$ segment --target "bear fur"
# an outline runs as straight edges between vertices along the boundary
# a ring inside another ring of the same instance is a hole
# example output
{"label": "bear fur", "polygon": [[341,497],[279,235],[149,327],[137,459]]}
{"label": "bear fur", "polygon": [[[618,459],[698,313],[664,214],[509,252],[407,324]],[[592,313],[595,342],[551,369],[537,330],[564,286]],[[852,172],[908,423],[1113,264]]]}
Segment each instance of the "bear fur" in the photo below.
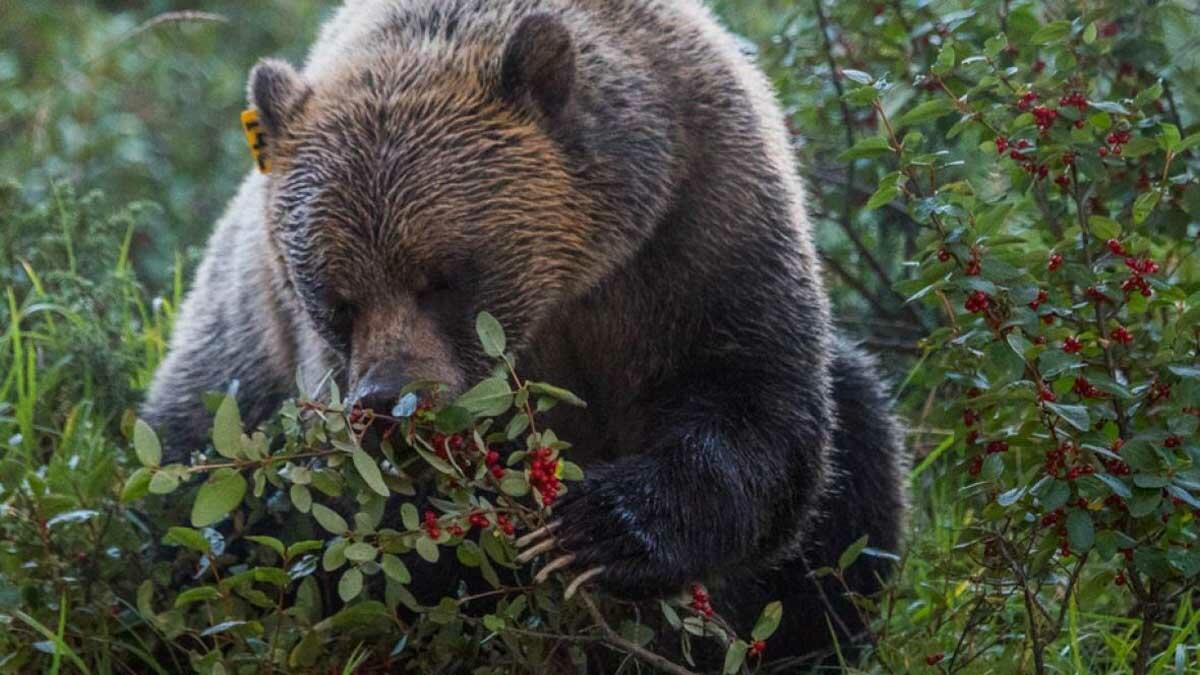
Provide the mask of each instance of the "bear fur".
{"label": "bear fur", "polygon": [[[876,363],[835,335],[788,133],[767,81],[698,0],[359,0],[346,3],[324,27],[302,71],[267,59],[250,74],[249,95],[265,126],[272,172],[248,177],[212,237],[142,412],[163,434],[173,460],[204,446],[211,422],[200,396],[238,382],[237,397],[248,423],[263,421],[297,386],[310,387],[330,369],[355,400],[386,405],[409,380],[436,379],[458,392],[485,376],[489,364],[475,340],[473,318],[486,309],[505,325],[522,374],[572,389],[590,406],[551,411],[548,425],[575,445],[568,457],[584,466],[588,478],[556,506],[558,547],[574,556],[568,575],[603,566],[593,583],[603,591],[635,599],[668,595],[699,579],[711,585],[715,607],[746,632],[767,601],[784,600],[784,623],[770,646],[771,656],[801,655],[830,645],[830,624],[843,641],[864,628],[840,587],[808,577],[864,534],[877,549],[897,550],[905,506],[907,453]],[[864,555],[848,577],[853,591],[871,593],[887,573],[887,561]]]}

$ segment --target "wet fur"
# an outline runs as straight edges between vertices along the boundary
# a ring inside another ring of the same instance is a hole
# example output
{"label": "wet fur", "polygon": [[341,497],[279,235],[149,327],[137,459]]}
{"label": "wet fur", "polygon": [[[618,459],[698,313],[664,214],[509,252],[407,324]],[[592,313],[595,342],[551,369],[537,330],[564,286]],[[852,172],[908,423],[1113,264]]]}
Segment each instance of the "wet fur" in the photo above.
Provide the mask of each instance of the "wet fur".
{"label": "wet fur", "polygon": [[[767,600],[785,598],[785,628],[771,643],[772,656],[804,653],[829,643],[823,603],[803,570],[832,564],[845,546],[865,533],[877,548],[895,550],[903,516],[905,453],[876,364],[834,336],[803,196],[781,114],[765,80],[699,3],[688,0],[363,0],[349,3],[325,26],[303,72],[273,61],[256,69],[249,92],[271,127],[273,174],[249,177],[217,228],[143,412],[164,432],[175,457],[203,445],[209,424],[198,397],[236,381],[246,419],[262,421],[292,389],[296,370],[309,385],[330,367],[350,386],[384,363],[399,378],[436,374],[461,388],[483,374],[487,364],[475,343],[471,318],[482,309],[496,314],[509,331],[524,374],[573,389],[590,402],[587,410],[556,409],[549,424],[576,445],[570,457],[586,467],[589,479],[558,507],[579,570],[594,562],[608,567],[598,586],[634,598],[667,594],[698,578],[714,584],[716,604],[746,629]],[[870,592],[887,566],[870,558],[851,574],[855,590]],[[852,632],[861,627],[835,588],[825,593]],[[562,29],[574,64],[565,74]]]}

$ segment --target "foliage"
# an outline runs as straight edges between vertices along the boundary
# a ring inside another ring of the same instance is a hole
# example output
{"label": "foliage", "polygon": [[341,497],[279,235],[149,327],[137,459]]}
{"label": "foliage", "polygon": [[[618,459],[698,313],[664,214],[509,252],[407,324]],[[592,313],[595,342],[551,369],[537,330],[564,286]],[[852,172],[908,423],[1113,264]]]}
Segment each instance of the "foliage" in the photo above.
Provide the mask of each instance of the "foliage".
{"label": "foliage", "polygon": [[[874,672],[1195,672],[1200,669],[1198,577],[1198,267],[1200,82],[1200,15],[1184,0],[1139,4],[1004,1],[853,3],[713,0],[777,85],[813,192],[810,205],[843,324],[891,357],[917,455],[910,537],[898,574],[879,597],[855,599],[875,620],[865,653],[834,655],[845,668]],[[506,367],[480,401],[364,418],[343,408],[329,389],[296,400],[260,432],[240,429],[233,406],[220,407],[213,451],[194,466],[159,467],[153,438],[128,412],[161,356],[191,257],[170,252],[199,241],[248,164],[236,122],[246,72],[256,57],[283,49],[295,59],[328,3],[208,3],[231,22],[151,19],[183,5],[163,0],[134,12],[125,3],[9,4],[0,13],[0,131],[21,141],[0,147],[0,173],[20,182],[1,191],[0,321],[0,672],[255,671],[268,662],[280,671],[382,669],[390,658],[432,671],[453,654],[459,663],[539,669],[648,648],[686,666],[682,645],[716,650],[751,670],[754,635],[722,638],[721,619],[704,622],[705,589],[638,610],[594,594],[563,601],[563,583],[533,584],[499,518],[520,529],[544,523],[540,492],[529,487],[531,457],[515,452],[501,462],[499,483],[481,449],[509,435],[487,421],[516,404],[531,423],[513,438],[533,436],[564,463],[570,448],[536,424],[538,395]],[[432,570],[423,553],[485,585],[416,607],[404,579]],[[462,461],[436,439],[466,430]],[[434,493],[421,492],[417,469],[439,476]],[[76,195],[70,184],[102,187],[110,198]],[[496,357],[504,356],[493,327],[484,331]],[[383,426],[395,423],[389,444],[376,443]]]}

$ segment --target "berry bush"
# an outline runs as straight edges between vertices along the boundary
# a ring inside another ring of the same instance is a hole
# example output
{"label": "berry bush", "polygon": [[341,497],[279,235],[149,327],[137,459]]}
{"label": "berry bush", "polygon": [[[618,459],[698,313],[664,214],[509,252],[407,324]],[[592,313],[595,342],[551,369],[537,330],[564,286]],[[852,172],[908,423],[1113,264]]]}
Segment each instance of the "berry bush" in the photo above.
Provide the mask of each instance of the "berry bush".
{"label": "berry bush", "polygon": [[[568,391],[522,378],[498,325],[484,314],[476,327],[497,371],[463,397],[446,401],[432,384],[419,385],[389,412],[348,409],[332,384],[301,394],[261,429],[244,429],[231,398],[213,394],[213,444],[189,464],[164,465],[156,437],[131,411],[163,353],[192,259],[185,253],[168,265],[180,210],[207,209],[208,179],[246,161],[234,122],[210,148],[165,143],[157,156],[137,141],[138,129],[211,126],[213,119],[234,120],[245,69],[261,49],[235,49],[227,64],[170,92],[224,29],[212,16],[144,24],[104,7],[63,13],[62,36],[38,42],[69,67],[59,80],[44,61],[29,66],[32,40],[0,39],[0,128],[30,143],[0,150],[0,174],[19,180],[0,195],[0,672],[162,673],[577,672],[790,672],[840,668],[855,672],[1200,673],[1200,440],[1200,184],[1200,12],[1186,0],[1141,3],[1002,0],[856,3],[712,0],[775,83],[794,129],[822,254],[845,329],[885,355],[915,456],[911,521],[896,573],[879,596],[851,598],[872,626],[861,647],[785,664],[770,659],[781,607],[771,603],[751,632],[738,635],[713,608],[716,593],[698,583],[648,603],[626,603],[526,560],[522,538],[552,523],[554,507],[581,477],[568,442],[539,422],[549,406],[584,404]],[[132,105],[146,94],[80,98],[77,80],[111,93],[130,74],[162,91],[158,106]],[[218,3],[239,25],[267,25],[280,10]],[[17,4],[6,26],[45,30],[44,8]],[[817,575],[840,578],[859,556],[879,553],[862,540]],[[129,201],[136,176],[150,176],[167,209]],[[229,110],[170,104],[193,89]],[[320,2],[298,2],[289,12],[315,27]],[[75,193],[72,183],[103,186],[114,198]],[[425,597],[428,580],[445,580],[444,590]]]}

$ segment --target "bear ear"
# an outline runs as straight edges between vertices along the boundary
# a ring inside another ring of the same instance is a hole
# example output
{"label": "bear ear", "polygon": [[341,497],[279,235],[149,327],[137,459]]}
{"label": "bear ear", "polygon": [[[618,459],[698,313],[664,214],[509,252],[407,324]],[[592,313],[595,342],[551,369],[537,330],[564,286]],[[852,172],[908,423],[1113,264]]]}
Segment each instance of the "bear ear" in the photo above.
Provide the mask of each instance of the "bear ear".
{"label": "bear ear", "polygon": [[510,37],[505,47],[501,73],[501,85],[505,98],[516,103],[530,100],[550,121],[557,121],[563,117],[571,102],[576,76],[576,61],[575,50],[570,33],[559,19],[547,13],[537,13],[524,18]]}
{"label": "bear ear", "polygon": [[283,132],[291,118],[309,92],[308,86],[294,68],[287,62],[276,59],[263,59],[251,70],[248,86],[248,98],[250,106],[257,109],[263,124],[268,132],[274,135],[278,135]]}

